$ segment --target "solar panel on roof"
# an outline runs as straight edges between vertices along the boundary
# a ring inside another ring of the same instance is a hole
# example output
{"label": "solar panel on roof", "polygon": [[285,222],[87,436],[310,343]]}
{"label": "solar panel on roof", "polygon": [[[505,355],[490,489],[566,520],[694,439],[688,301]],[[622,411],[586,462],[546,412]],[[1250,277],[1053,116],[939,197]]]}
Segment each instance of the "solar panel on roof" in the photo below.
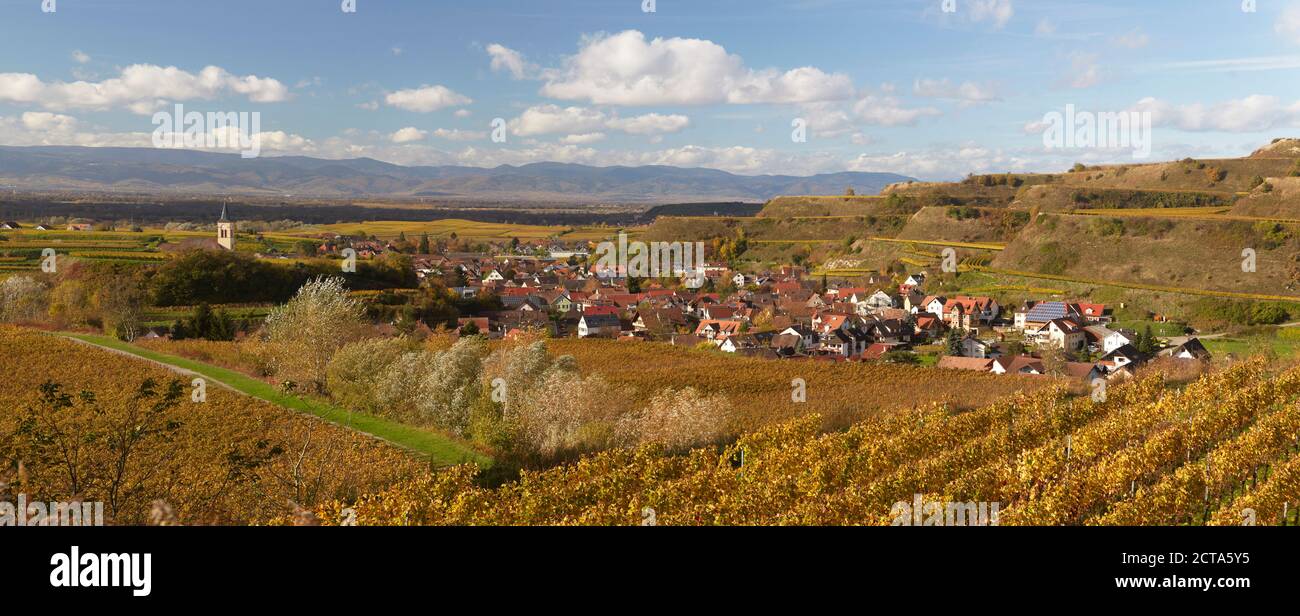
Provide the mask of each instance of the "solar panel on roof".
{"label": "solar panel on roof", "polygon": [[1026,321],[1037,322],[1045,322],[1065,317],[1067,312],[1066,305],[1062,302],[1047,302],[1036,305],[1026,315]]}

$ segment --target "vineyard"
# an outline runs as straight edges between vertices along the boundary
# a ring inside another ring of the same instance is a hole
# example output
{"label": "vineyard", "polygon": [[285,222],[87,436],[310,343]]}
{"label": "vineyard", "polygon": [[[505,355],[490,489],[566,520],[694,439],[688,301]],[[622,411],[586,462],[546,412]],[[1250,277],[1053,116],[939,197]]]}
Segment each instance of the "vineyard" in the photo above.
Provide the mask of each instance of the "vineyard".
{"label": "vineyard", "polygon": [[[944,372],[939,379],[933,369],[895,365],[851,362],[784,362],[697,351],[656,343],[635,344],[606,340],[554,339],[546,342],[554,355],[571,355],[584,370],[634,391],[633,402],[643,402],[665,384],[725,395],[740,412],[742,424],[732,427],[739,432],[809,414],[819,415],[827,428],[841,428],[878,411],[904,409],[939,403],[962,409],[980,407],[1020,391],[1038,391],[1051,385],[1052,380],[1030,377],[1002,376],[966,371]],[[807,397],[801,402],[792,401],[794,379],[802,379]]]}
{"label": "vineyard", "polygon": [[661,525],[768,524],[898,524],[900,506],[918,500],[927,503],[925,524],[945,524],[943,503],[993,503],[1001,506],[996,522],[1003,525],[1165,525],[1300,524],[1300,405],[1300,368],[1275,375],[1253,361],[1208,374],[1182,389],[1171,388],[1158,374],[1111,389],[1103,401],[1067,395],[1061,390],[1016,395],[972,411],[956,412],[940,404],[872,416],[840,432],[822,433],[817,416],[809,416],[756,431],[725,447],[696,449],[685,455],[666,455],[652,447],[604,452],[563,467],[523,475],[518,481],[494,489],[478,486],[471,466],[428,475],[356,501],[339,501],[316,509],[324,524],[340,521],[343,508],[351,507],[361,524],[642,524],[648,516]]}
{"label": "vineyard", "polygon": [[6,384],[0,394],[0,501],[13,501],[18,492],[40,501],[102,501],[108,524],[166,523],[177,520],[190,524],[253,524],[266,522],[291,511],[293,506],[310,507],[337,499],[351,499],[423,473],[427,466],[403,451],[364,435],[208,384],[200,402],[191,381],[163,368],[38,332],[0,326],[0,372]]}

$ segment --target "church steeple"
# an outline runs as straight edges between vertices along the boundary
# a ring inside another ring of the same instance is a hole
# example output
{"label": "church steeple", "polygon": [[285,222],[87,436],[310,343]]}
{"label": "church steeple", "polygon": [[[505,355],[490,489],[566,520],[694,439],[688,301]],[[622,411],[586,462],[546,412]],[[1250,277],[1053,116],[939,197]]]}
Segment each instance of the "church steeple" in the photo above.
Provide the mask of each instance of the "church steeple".
{"label": "church steeple", "polygon": [[233,251],[235,248],[235,224],[228,218],[227,205],[224,201],[220,217],[217,223],[217,242],[224,249]]}

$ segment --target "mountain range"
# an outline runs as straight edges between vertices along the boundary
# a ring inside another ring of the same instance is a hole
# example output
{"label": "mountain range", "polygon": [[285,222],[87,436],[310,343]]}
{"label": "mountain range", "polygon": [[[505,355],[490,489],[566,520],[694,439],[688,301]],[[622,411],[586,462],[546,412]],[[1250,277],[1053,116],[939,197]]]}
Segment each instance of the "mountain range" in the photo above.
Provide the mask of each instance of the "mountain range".
{"label": "mountain range", "polygon": [[911,178],[893,173],[842,172],[802,177],[779,175],[744,176],[713,169],[664,166],[604,167],[548,162],[489,168],[457,166],[403,166],[366,158],[332,160],[298,156],[243,158],[236,154],[174,149],[130,148],[98,148],[67,146],[0,146],[0,187],[25,190],[63,190],[100,192],[273,195],[351,199],[369,197],[450,199],[506,199],[567,202],[666,203],[689,201],[763,201],[779,195],[837,195],[852,187],[858,194],[874,194],[887,185]]}

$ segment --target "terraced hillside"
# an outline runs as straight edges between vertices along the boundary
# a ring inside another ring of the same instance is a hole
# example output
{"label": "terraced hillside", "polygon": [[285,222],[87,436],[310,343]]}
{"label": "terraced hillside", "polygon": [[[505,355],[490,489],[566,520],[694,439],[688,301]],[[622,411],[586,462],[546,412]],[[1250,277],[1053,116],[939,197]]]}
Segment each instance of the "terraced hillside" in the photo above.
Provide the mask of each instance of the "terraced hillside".
{"label": "terraced hillside", "polygon": [[[971,176],[957,183],[909,182],[890,185],[879,196],[781,197],[769,202],[756,219],[736,219],[726,223],[659,219],[648,234],[657,239],[707,239],[744,229],[752,244],[745,257],[755,268],[794,257],[838,271],[882,270],[891,266],[933,265],[943,247],[953,247],[961,260],[1001,270],[1082,281],[1105,281],[1123,285],[1158,285],[1176,292],[1181,289],[1300,298],[1300,139],[1280,139],[1243,158],[1175,161],[1137,165],[1081,166],[1055,174],[996,174]],[[1255,251],[1255,272],[1243,272],[1246,249]]]}

